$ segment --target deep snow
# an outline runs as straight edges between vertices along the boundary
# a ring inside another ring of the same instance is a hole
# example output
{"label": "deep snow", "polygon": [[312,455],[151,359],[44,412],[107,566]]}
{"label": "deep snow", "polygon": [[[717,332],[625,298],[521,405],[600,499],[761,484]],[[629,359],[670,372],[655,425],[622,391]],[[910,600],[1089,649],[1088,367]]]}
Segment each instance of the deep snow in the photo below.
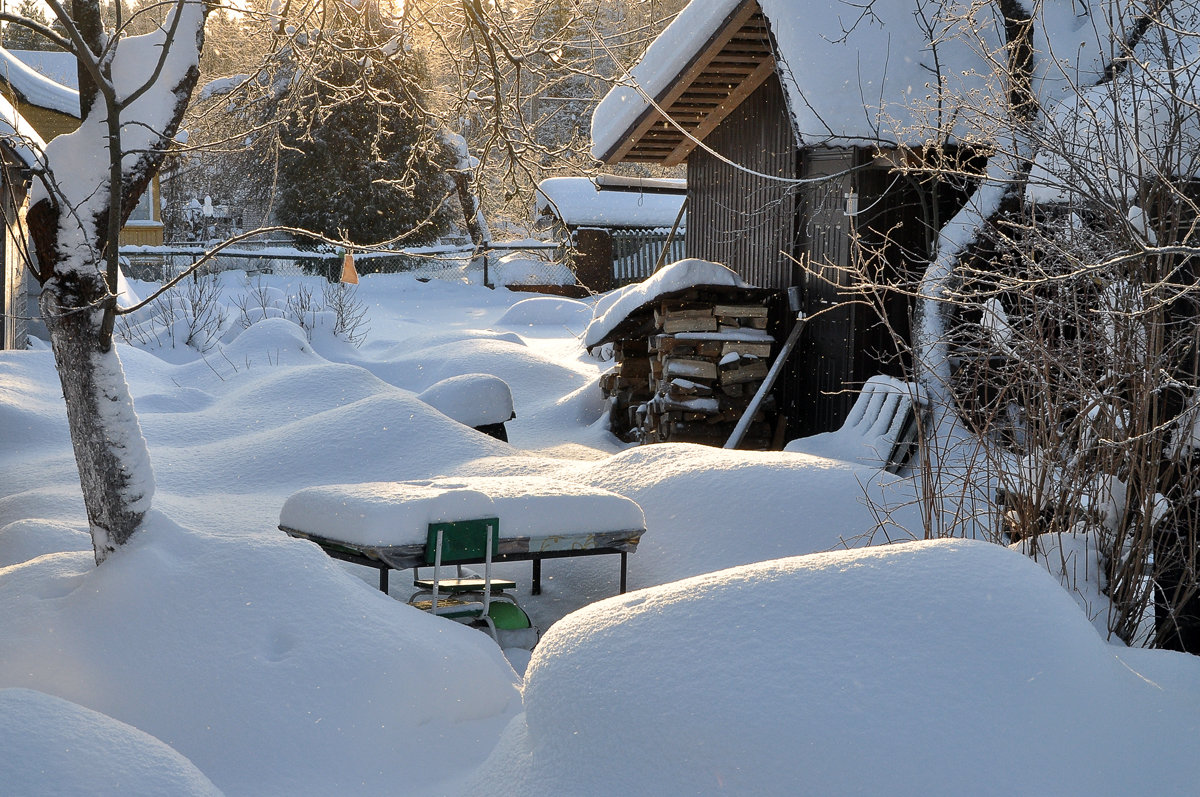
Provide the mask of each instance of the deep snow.
{"label": "deep snow", "polygon": [[[96,794],[208,793],[210,785],[228,794],[467,793],[481,786],[525,794],[810,793],[1190,793],[1200,773],[1191,745],[1200,711],[1200,665],[1194,657],[1108,645],[1040,563],[983,542],[934,542],[865,549],[866,544],[921,536],[912,483],[856,461],[861,452],[827,445],[823,455],[724,451],[695,445],[624,446],[605,430],[597,377],[609,365],[587,354],[581,340],[594,304],[405,277],[365,275],[356,293],[368,306],[370,332],[358,350],[317,325],[310,335],[285,318],[267,318],[244,330],[232,320],[210,352],[119,347],[159,485],[147,528],[99,569],[94,566],[52,357],[46,348],[0,354],[0,738],[26,756],[0,758],[4,793],[41,794],[82,782]],[[276,529],[286,499],[302,489],[330,485],[481,477],[547,479],[611,491],[639,503],[648,529],[630,563],[631,594],[616,597],[616,565],[607,557],[545,562],[543,596],[530,596],[528,564],[498,566],[545,635],[532,655],[500,651],[487,635],[405,606],[410,588],[395,573],[391,598],[375,589],[375,572],[339,562]],[[441,380],[475,372],[497,376],[509,385],[516,411],[508,445],[453,421],[418,397]],[[893,508],[890,524],[880,527],[866,497]],[[222,283],[226,299],[249,287],[233,272]],[[271,288],[294,291],[284,278],[264,277]]]}

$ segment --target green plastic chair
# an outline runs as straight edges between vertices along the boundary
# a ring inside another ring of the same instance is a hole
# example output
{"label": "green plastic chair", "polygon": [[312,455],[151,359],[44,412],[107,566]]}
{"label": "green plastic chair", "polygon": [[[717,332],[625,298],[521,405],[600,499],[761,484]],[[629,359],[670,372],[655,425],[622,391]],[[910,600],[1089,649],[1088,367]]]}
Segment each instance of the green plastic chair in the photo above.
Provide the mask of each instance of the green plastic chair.
{"label": "green plastic chair", "polygon": [[[466,623],[483,624],[499,645],[496,617],[501,617],[502,626],[512,622],[510,610],[501,610],[493,601],[503,601],[511,604],[524,616],[515,599],[504,591],[516,588],[516,582],[493,578],[491,574],[492,561],[498,549],[499,531],[499,518],[486,518],[475,520],[429,523],[425,553],[425,564],[433,567],[432,578],[414,578],[414,586],[419,587],[408,602],[425,609],[422,599],[428,597],[428,612]],[[483,577],[464,577],[462,563],[478,563],[482,558],[484,566]],[[441,575],[443,565],[457,565],[457,577],[446,578]]]}

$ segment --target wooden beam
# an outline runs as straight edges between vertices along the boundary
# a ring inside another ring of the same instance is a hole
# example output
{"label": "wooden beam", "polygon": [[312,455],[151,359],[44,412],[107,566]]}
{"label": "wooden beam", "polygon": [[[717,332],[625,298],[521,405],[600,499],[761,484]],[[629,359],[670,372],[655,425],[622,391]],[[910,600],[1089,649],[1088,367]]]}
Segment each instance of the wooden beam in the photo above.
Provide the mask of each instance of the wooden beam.
{"label": "wooden beam", "polygon": [[[669,83],[665,91],[655,99],[659,107],[667,109],[705,69],[710,61],[719,54],[728,40],[745,26],[757,13],[761,18],[761,12],[755,0],[744,0],[691,61],[681,74]],[[603,162],[611,164],[619,163],[634,147],[637,141],[657,123],[663,121],[663,116],[651,105],[643,113],[630,132],[616,148],[603,158]]]}
{"label": "wooden beam", "polygon": [[695,139],[702,140],[710,133],[732,112],[775,72],[775,62],[773,58],[768,58],[755,69],[728,97],[722,104],[705,118],[691,133],[693,138],[685,138],[676,149],[665,160],[664,165],[672,166],[683,162],[695,146]]}

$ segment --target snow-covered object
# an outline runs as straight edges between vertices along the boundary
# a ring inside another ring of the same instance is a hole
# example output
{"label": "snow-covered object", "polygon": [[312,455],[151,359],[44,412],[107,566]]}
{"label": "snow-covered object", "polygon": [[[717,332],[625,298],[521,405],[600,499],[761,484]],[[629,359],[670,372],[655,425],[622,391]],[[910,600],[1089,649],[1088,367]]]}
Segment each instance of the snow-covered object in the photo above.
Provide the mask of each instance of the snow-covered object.
{"label": "snow-covered object", "polygon": [[596,306],[594,318],[584,334],[584,346],[589,349],[601,343],[622,322],[632,313],[661,297],[668,294],[694,287],[717,286],[740,288],[751,288],[735,272],[723,265],[705,260],[690,258],[667,265],[642,282],[633,284],[609,293]]}
{"label": "snow-covered object", "polygon": [[158,739],[134,727],[68,701],[33,690],[12,688],[0,689],[0,759],[0,781],[6,794],[19,795],[135,795],[215,796],[222,794],[189,760]]}
{"label": "snow-covered object", "polygon": [[[1006,84],[992,64],[1004,64],[1002,26],[993,5],[951,1],[919,9],[909,0],[885,0],[867,5],[849,0],[814,3],[803,0],[759,0],[779,53],[777,68],[800,144],[862,145],[866,142],[919,144],[940,140],[944,131],[961,140],[988,136]],[[642,93],[658,98],[740,3],[736,0],[693,0],[651,45],[631,73],[640,92],[627,82],[612,89],[595,110],[592,123],[593,155],[599,159],[613,149],[649,105]],[[1104,55],[1110,52],[1107,20],[1127,15],[1121,4],[1108,0],[1081,5],[1070,0],[1048,0],[1038,6],[1034,44],[1045,57],[1038,59],[1035,82],[1042,96],[1064,89],[1066,84],[1089,85],[1100,72]],[[939,106],[955,117],[938,118]]]}
{"label": "snow-covered object", "polygon": [[[524,722],[517,718],[479,778],[496,790],[532,795],[656,794],[655,783],[676,794],[781,794],[799,790],[807,794],[1048,794],[1067,795],[1157,793],[1177,779],[1176,766],[1200,775],[1195,757],[1163,759],[1163,712],[1200,704],[1194,689],[1175,674],[1173,662],[1107,646],[1042,566],[1001,547],[978,542],[945,540],[763,562],[608,599],[569,615],[549,629],[535,650],[526,673]],[[1038,751],[1020,766],[1007,754],[1020,737]],[[1154,661],[1164,665],[1157,673],[1140,668]]]}
{"label": "snow-covered object", "polygon": [[670,227],[677,217],[684,200],[685,181],[678,180],[680,193],[642,192],[626,190],[605,190],[587,177],[557,177],[543,180],[537,188],[535,214],[553,216],[569,227],[587,226],[649,228]]}
{"label": "snow-covered object", "polygon": [[917,390],[915,385],[887,375],[874,375],[866,381],[850,412],[839,429],[793,440],[786,445],[784,450],[881,467],[889,464],[888,460],[909,419],[914,396]]}
{"label": "snow-covered object", "polygon": [[436,383],[418,395],[420,399],[448,417],[467,426],[475,427],[503,423],[515,417],[512,394],[508,384],[498,377],[486,374],[465,374],[446,379]]}
{"label": "snow-covered object", "polygon": [[280,525],[338,540],[363,545],[394,545],[425,544],[429,523],[499,517],[502,537],[545,538],[565,533],[582,534],[643,529],[646,523],[641,508],[632,500],[603,489],[545,477],[515,477],[489,476],[452,478],[400,483],[391,482],[320,486],[301,490],[287,499],[280,514]]}
{"label": "snow-covered object", "polygon": [[[12,88],[19,100],[28,104],[78,118],[80,114],[79,95],[77,89],[60,83],[30,66],[18,53],[0,47],[0,78]],[[65,56],[74,64],[76,59],[68,53],[56,54]],[[20,51],[21,56],[28,51]]]}

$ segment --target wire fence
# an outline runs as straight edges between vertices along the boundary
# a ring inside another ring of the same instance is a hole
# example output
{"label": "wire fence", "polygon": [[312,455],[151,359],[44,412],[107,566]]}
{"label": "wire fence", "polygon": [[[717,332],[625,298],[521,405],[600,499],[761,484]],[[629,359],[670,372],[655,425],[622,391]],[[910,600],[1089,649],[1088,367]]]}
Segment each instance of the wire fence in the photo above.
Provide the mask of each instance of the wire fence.
{"label": "wire fence", "polygon": [[[578,285],[573,267],[574,250],[560,242],[525,240],[490,245],[483,252],[464,245],[431,246],[394,251],[354,253],[353,265],[359,275],[404,273],[423,280],[438,280],[495,286],[567,287]],[[287,241],[258,241],[224,249],[197,271],[199,275],[239,270],[251,275],[320,276],[334,283],[342,277],[343,252],[299,249]],[[190,270],[207,253],[203,246],[186,244],[159,246],[122,246],[125,275],[133,279],[162,282]],[[667,230],[614,230],[613,235],[613,281],[622,286],[651,276],[669,235]],[[665,263],[684,257],[682,235],[672,241]]]}

